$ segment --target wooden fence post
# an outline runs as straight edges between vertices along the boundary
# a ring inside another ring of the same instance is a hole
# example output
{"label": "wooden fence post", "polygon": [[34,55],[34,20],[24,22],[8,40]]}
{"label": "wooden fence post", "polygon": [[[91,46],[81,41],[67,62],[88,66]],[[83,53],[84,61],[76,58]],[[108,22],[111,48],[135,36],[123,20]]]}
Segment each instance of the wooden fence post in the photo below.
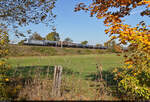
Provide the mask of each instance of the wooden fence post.
{"label": "wooden fence post", "polygon": [[99,73],[98,74],[98,81],[103,81],[103,77],[102,73],[103,69],[101,64],[97,65],[99,64],[96,64],[96,67]]}
{"label": "wooden fence post", "polygon": [[55,66],[54,73],[53,83],[52,92],[52,96],[55,97],[60,97],[61,95],[60,91],[61,87],[61,82],[62,72],[62,68],[63,70],[62,66]]}

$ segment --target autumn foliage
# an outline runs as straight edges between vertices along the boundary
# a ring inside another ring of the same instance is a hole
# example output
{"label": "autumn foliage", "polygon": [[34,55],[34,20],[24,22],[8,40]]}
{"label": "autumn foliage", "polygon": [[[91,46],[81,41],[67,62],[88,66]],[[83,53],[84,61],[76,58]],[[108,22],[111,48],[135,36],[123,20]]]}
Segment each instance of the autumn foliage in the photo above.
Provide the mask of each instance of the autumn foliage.
{"label": "autumn foliage", "polygon": [[133,97],[138,98],[150,99],[150,48],[150,25],[148,25],[143,21],[141,19],[141,22],[137,22],[137,25],[134,27],[128,24],[125,24],[125,20],[124,17],[131,15],[132,10],[141,6],[145,8],[140,14],[142,16],[146,16],[150,17],[150,0],[92,0],[92,3],[88,6],[83,3],[81,3],[75,8],[75,12],[76,11],[82,10],[89,11],[91,16],[95,16],[95,14],[98,19],[100,19],[104,18],[104,25],[108,28],[104,31],[107,35],[108,33],[111,38],[111,40],[116,39],[118,39],[120,44],[127,45],[125,44],[129,44],[132,49],[129,53],[124,53],[124,67],[121,72],[116,69],[114,72],[116,73],[116,78],[119,82],[119,89],[121,93],[126,94],[127,94],[133,98]]}
{"label": "autumn foliage", "polygon": [[0,100],[6,100],[7,98],[6,86],[5,88],[6,84],[9,80],[8,75],[7,77],[6,73],[9,68],[9,67],[6,60],[8,59],[5,58],[8,53],[8,33],[7,33],[5,25],[1,24],[0,25]]}

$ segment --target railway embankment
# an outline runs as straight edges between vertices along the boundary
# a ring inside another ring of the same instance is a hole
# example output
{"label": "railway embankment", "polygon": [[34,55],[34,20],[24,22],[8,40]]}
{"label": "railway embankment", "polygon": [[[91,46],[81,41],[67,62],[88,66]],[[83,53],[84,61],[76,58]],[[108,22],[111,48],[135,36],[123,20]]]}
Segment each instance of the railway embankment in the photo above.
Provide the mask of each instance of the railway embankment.
{"label": "railway embankment", "polygon": [[112,52],[106,49],[95,49],[79,48],[65,48],[57,47],[41,46],[34,46],[20,45],[10,44],[9,46],[9,50],[10,52],[8,56],[16,56],[14,57],[21,56],[48,56],[63,55],[78,55],[93,54],[105,54],[112,53]]}

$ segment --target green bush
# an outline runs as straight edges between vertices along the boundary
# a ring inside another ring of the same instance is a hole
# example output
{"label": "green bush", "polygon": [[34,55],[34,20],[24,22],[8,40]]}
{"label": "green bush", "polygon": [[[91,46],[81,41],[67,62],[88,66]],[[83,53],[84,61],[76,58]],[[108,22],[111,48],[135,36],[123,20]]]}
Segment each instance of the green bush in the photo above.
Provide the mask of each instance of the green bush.
{"label": "green bush", "polygon": [[81,50],[77,50],[77,53],[80,54],[81,54]]}

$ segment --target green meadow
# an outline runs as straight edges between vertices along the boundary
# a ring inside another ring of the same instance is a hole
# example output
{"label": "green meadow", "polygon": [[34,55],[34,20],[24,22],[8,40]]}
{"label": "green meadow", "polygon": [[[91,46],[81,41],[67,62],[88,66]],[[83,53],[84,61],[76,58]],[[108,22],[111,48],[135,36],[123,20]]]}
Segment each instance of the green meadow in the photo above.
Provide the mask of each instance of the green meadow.
{"label": "green meadow", "polygon": [[[54,66],[59,65],[63,67],[61,91],[63,95],[62,96],[63,99],[88,99],[92,100],[99,99],[114,100],[118,100],[118,98],[116,94],[116,81],[113,80],[114,76],[112,72],[114,68],[117,68],[122,66],[123,59],[122,55],[118,56],[116,55],[118,54],[91,54],[87,55],[74,55],[54,56],[30,56],[10,57],[8,58],[8,62],[11,67],[11,68],[8,72],[9,76],[10,76],[14,79],[19,81],[16,85],[20,85],[21,87],[25,87],[25,88],[21,88],[18,90],[24,90],[26,91],[21,93],[24,94],[29,94],[26,88],[26,87],[31,87],[32,82],[28,85],[24,86],[24,82],[28,82],[28,80],[33,80],[33,86],[34,87],[39,84],[34,83],[36,80],[40,80],[42,83],[44,79],[47,84],[46,83],[43,87],[48,87],[52,86],[52,82],[49,82],[49,79],[53,81],[53,78]],[[97,66],[101,65],[103,70],[102,69],[102,73],[104,81],[99,83],[98,81],[100,77],[98,74],[99,74],[99,69],[98,71]],[[35,89],[37,88],[31,88],[30,90],[38,91],[38,93],[45,92],[44,90],[42,91]],[[99,93],[98,89],[99,90],[101,90],[101,87],[104,93],[104,94]],[[46,91],[51,92],[51,88]],[[21,97],[20,95],[16,96],[20,99]],[[47,96],[47,93],[42,95]],[[101,95],[102,96],[97,96],[97,95]]]}
{"label": "green meadow", "polygon": [[103,71],[110,71],[115,68],[121,66],[121,64],[123,60],[122,56],[118,56],[115,54],[103,54],[95,55],[91,54],[93,55],[75,55],[57,56],[41,56],[23,57],[10,57],[8,62],[12,67],[13,68],[21,68],[30,67],[34,66],[36,70],[36,67],[45,67],[59,65],[63,66],[64,70],[66,68],[76,72],[82,73],[81,76],[84,76],[88,74],[89,73],[96,72],[96,64],[101,64],[103,69]]}

